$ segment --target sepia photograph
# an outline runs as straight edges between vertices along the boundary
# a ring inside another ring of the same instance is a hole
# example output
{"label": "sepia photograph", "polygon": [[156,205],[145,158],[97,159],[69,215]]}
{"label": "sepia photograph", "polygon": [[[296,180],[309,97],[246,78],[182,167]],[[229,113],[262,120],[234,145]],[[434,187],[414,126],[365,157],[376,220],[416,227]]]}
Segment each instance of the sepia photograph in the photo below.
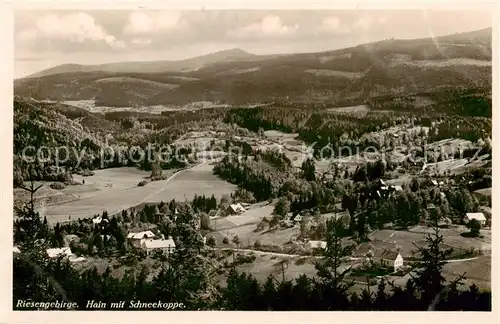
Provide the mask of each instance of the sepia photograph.
{"label": "sepia photograph", "polygon": [[20,9],[13,12],[13,200],[12,204],[13,229],[12,264],[12,287],[7,288],[13,311],[478,311],[492,312],[492,108],[493,10],[484,9],[429,9],[287,10],[211,9],[183,10],[142,8],[126,9],[92,9],[90,5],[82,9]]}

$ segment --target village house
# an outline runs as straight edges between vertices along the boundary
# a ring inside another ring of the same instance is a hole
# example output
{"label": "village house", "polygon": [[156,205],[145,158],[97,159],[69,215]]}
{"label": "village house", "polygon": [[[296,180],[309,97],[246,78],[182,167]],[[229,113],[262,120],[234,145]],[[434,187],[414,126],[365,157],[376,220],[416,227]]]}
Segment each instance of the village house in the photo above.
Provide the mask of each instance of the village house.
{"label": "village house", "polygon": [[144,239],[141,244],[141,246],[145,249],[147,254],[149,254],[154,251],[166,252],[169,254],[174,252],[176,247],[174,240],[170,237],[167,238],[169,239]]}
{"label": "village house", "polygon": [[441,217],[438,222],[438,226],[441,227],[448,227],[452,225],[452,220],[448,217]]}
{"label": "village house", "polygon": [[392,263],[393,268],[395,273],[396,272],[404,268],[404,260],[401,254],[397,252],[385,249],[375,249],[369,251],[366,256],[369,261],[377,260],[382,262],[385,264],[389,263],[390,264]]}
{"label": "village house", "polygon": [[465,218],[464,216],[464,221],[466,224],[470,222],[470,221],[474,219],[478,221],[482,225],[480,226],[485,226],[486,224],[486,219],[483,213],[482,212],[478,212],[476,213],[466,213]]}
{"label": "village house", "polygon": [[143,240],[148,239],[152,239],[157,236],[153,233],[154,232],[147,230],[149,231],[144,231],[138,232],[136,233],[132,232],[127,235],[127,239],[134,245],[138,247],[142,245]]}
{"label": "village house", "polygon": [[327,245],[327,242],[325,241],[321,241],[310,240],[307,244],[308,248],[313,249],[326,249]]}
{"label": "village house", "polygon": [[395,250],[399,250],[396,245],[391,243],[380,241],[376,241],[376,246],[370,243],[365,243],[360,245],[355,252],[354,256],[359,257],[364,257],[364,264],[372,264],[376,261],[381,262],[384,264],[391,264],[396,272],[404,268],[404,259],[400,252]]}

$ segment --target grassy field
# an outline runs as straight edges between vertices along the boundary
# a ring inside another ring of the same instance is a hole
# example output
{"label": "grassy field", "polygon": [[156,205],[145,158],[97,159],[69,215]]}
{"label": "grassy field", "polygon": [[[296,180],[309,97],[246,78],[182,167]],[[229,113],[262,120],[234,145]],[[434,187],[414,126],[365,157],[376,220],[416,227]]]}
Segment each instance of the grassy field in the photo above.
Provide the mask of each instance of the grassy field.
{"label": "grassy field", "polygon": [[444,266],[444,277],[448,280],[452,280],[465,273],[466,279],[464,283],[467,285],[474,283],[481,289],[491,289],[491,256],[482,256],[474,260],[467,261],[455,263],[449,263]]}
{"label": "grassy field", "polygon": [[[291,257],[279,257],[268,255],[256,255],[257,257],[253,263],[248,263],[237,266],[238,271],[252,274],[259,282],[264,282],[270,274],[280,282],[282,279],[282,272],[279,263],[285,260],[289,260],[285,274],[285,280],[292,280],[297,278],[301,275],[304,274],[311,277],[316,275],[316,271],[312,262],[313,258]],[[300,259],[304,259],[298,262],[296,262]]]}
{"label": "grassy field", "polygon": [[[403,257],[410,257],[418,250],[416,246],[423,246],[427,245],[425,238],[425,234],[432,230],[421,226],[416,226],[407,231],[383,230],[374,231],[370,236],[373,246],[381,245],[390,247],[391,245],[394,249],[399,248]],[[440,229],[443,236],[443,244],[454,249],[454,254],[458,254],[472,248],[476,250],[480,250],[487,254],[491,249],[491,230],[481,230],[482,238],[471,238],[463,237],[459,234],[469,231],[465,227],[461,226],[456,228]]]}
{"label": "grassy field", "polygon": [[[258,205],[252,207],[241,215],[230,216],[211,220],[211,226],[213,231],[206,235],[215,237],[218,247],[237,247],[231,240],[236,234],[241,241],[240,248],[252,247],[257,240],[263,245],[283,246],[298,234],[298,227],[274,230],[274,231],[266,229],[262,231],[256,232],[257,225],[265,216],[270,220],[274,205]],[[229,244],[221,244],[224,237],[229,238]]]}
{"label": "grassy field", "polygon": [[47,216],[48,221],[52,223],[59,221],[68,221],[70,214],[72,219],[91,217],[95,214],[107,210],[110,214],[115,213],[132,206],[138,205],[145,202],[153,202],[168,201],[175,198],[179,200],[190,199],[196,194],[214,195],[219,198],[223,195],[231,193],[236,187],[218,178],[212,174],[212,165],[205,163],[190,169],[181,171],[167,180],[150,182],[142,188],[136,185],[150,173],[130,168],[125,168],[98,170],[94,176],[85,178],[85,184],[76,189],[70,187],[64,190],[81,190],[76,196],[77,200],[64,203],[45,206],[41,206],[39,210],[42,216]]}
{"label": "grassy field", "polygon": [[327,109],[327,111],[335,113],[335,112],[348,113],[366,113],[370,111],[370,109],[368,106],[364,105],[359,105],[357,106],[340,107],[332,108]]}

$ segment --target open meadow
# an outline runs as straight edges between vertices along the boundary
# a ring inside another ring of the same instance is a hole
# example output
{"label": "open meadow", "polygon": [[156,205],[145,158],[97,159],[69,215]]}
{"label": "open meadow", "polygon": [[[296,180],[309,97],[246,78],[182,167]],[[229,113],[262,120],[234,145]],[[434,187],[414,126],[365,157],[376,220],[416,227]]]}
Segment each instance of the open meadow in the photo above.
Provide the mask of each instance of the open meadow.
{"label": "open meadow", "polygon": [[192,199],[194,194],[203,195],[214,195],[219,198],[223,195],[230,194],[236,187],[218,178],[212,174],[212,165],[204,163],[189,169],[183,170],[171,175],[168,179],[150,182],[142,187],[137,187],[138,183],[146,178],[150,173],[131,168],[123,168],[98,170],[94,176],[85,177],[85,184],[73,186],[69,186],[61,191],[65,194],[72,195],[73,200],[61,203],[40,206],[39,211],[42,217],[46,216],[50,223],[68,221],[70,216],[74,219],[91,217],[95,214],[102,213],[105,209],[110,215],[125,209],[147,202],[158,202],[162,201]]}

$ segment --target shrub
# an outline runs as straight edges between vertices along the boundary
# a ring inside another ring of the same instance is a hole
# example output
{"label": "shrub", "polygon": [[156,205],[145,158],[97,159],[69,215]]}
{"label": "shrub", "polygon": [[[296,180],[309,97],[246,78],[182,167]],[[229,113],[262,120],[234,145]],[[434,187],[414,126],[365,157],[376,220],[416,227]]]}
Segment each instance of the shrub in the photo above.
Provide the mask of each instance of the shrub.
{"label": "shrub", "polygon": [[234,265],[239,265],[247,263],[251,263],[255,261],[256,257],[255,255],[248,255],[248,256],[240,254],[240,255],[237,256],[233,264]]}
{"label": "shrub", "polygon": [[229,244],[229,240],[228,237],[224,237],[222,241],[223,244]]}
{"label": "shrub", "polygon": [[139,182],[138,185],[140,187],[144,186],[149,182],[147,180],[143,180]]}
{"label": "shrub", "polygon": [[210,228],[211,221],[209,216],[207,214],[203,214],[201,217],[200,223],[201,229],[205,230],[209,230]]}
{"label": "shrub", "polygon": [[213,238],[212,236],[208,238],[207,241],[207,245],[211,246],[212,247],[216,245],[216,241],[214,237]]}
{"label": "shrub", "polygon": [[51,184],[50,183],[50,188],[54,189],[59,190],[66,188],[66,185],[63,183],[59,182],[55,182]]}
{"label": "shrub", "polygon": [[79,174],[82,176],[86,177],[95,175],[95,172],[87,169],[82,171]]}

